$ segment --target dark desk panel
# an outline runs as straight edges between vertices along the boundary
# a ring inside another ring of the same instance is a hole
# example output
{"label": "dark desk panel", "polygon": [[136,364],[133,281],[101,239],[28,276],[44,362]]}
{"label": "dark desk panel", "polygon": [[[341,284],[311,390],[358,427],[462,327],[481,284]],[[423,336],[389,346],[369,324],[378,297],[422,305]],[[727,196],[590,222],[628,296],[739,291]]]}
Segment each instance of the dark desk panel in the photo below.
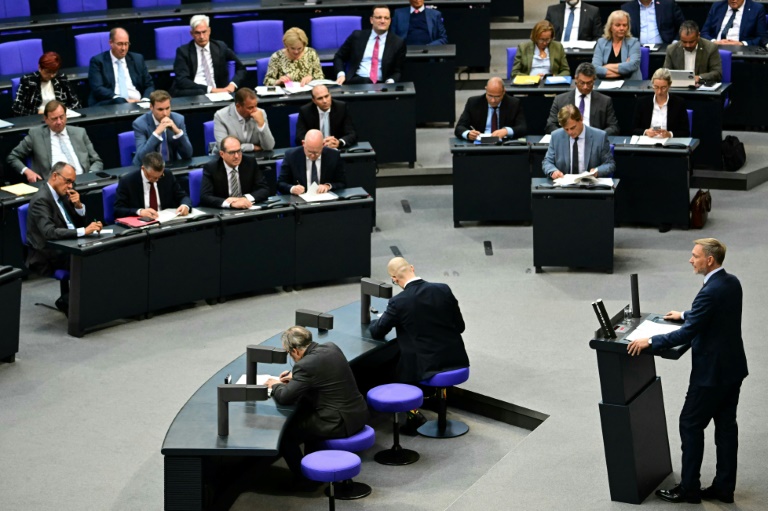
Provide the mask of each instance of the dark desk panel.
{"label": "dark desk panel", "polygon": [[[703,27],[710,9],[713,4],[722,0],[675,0],[680,7],[686,20],[694,20],[701,27]],[[589,3],[599,8],[602,22],[605,23],[610,13],[621,8],[622,4],[626,3],[626,0],[590,0]]]}
{"label": "dark desk panel", "polygon": [[21,295],[23,271],[17,268],[0,266],[3,272],[0,276],[0,317],[0,362],[11,363],[15,361],[15,355],[19,349],[20,310],[21,304]]}
{"label": "dark desk panel", "polygon": [[526,222],[531,220],[529,149],[527,145],[517,146],[488,146],[478,145],[458,139],[451,139],[449,143],[453,159],[453,213],[454,227],[459,227],[462,221],[491,221]]}
{"label": "dark desk panel", "polygon": [[[533,262],[537,273],[541,272],[543,266],[596,269],[612,273],[613,269],[614,215],[614,190],[557,189],[549,188],[551,181],[547,178],[533,178],[531,183],[533,224]],[[618,180],[614,180],[614,187],[618,186]]]}

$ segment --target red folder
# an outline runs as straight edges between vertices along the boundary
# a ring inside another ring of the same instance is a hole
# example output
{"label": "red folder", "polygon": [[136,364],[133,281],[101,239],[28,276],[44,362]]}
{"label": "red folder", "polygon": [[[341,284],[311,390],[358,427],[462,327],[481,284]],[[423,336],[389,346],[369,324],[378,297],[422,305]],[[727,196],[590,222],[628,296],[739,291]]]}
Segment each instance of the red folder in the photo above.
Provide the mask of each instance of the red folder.
{"label": "red folder", "polygon": [[139,216],[131,216],[129,217],[124,217],[116,219],[116,223],[130,228],[140,228],[145,226],[154,224],[159,222],[157,220],[145,221],[141,220]]}

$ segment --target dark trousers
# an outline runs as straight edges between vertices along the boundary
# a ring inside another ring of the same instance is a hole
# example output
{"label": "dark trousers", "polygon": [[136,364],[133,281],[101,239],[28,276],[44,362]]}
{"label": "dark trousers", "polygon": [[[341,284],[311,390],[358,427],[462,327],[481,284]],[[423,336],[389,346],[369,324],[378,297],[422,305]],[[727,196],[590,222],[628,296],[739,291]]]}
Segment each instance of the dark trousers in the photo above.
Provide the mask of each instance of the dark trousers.
{"label": "dark trousers", "polygon": [[350,75],[348,74],[344,84],[370,84],[374,83],[369,79],[371,78],[364,77],[357,75]]}
{"label": "dark trousers", "polygon": [[[304,455],[301,449],[301,443],[305,445],[305,453],[309,454],[314,451],[313,442],[327,438],[341,438],[345,436],[343,424],[339,423],[332,431],[321,432],[318,422],[323,422],[312,410],[305,406],[299,404],[299,408],[284,429],[279,449],[289,468],[296,479],[303,479],[304,477],[301,471],[301,460]],[[328,423],[324,426],[328,428]]]}
{"label": "dark trousers", "polygon": [[740,391],[741,381],[736,384],[712,387],[689,386],[685,401],[681,413],[679,426],[682,445],[682,459],[681,482],[683,489],[690,492],[698,492],[701,486],[700,473],[704,450],[704,431],[711,419],[715,422],[716,466],[716,475],[712,484],[720,493],[734,493],[736,481],[738,438],[738,429],[736,414]]}

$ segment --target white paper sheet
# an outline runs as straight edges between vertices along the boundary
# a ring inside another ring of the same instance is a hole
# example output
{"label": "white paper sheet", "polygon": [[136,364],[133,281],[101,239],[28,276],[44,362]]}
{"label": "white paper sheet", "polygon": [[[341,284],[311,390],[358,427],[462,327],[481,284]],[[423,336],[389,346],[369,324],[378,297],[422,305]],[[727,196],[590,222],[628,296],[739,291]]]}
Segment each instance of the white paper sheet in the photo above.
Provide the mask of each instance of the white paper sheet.
{"label": "white paper sheet", "polygon": [[631,333],[625,339],[631,341],[638,339],[651,337],[655,335],[661,335],[678,330],[683,325],[677,325],[666,323],[658,323],[653,321],[645,320]]}

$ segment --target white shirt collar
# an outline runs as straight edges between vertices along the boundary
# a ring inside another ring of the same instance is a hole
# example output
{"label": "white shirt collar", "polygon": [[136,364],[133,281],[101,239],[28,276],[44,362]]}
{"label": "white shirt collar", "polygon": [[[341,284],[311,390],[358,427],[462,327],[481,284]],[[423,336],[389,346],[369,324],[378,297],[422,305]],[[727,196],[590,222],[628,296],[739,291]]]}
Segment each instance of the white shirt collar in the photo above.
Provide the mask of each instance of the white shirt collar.
{"label": "white shirt collar", "polygon": [[59,202],[57,201],[61,198],[60,197],[50,184],[51,183],[46,182],[46,184],[54,200],[54,201]]}
{"label": "white shirt collar", "polygon": [[412,14],[417,11],[422,12],[425,10],[425,6],[421,5],[423,6],[418,9],[417,9],[411,6],[410,9],[410,13]]}
{"label": "white shirt collar", "polygon": [[405,289],[405,287],[412,282],[420,280],[422,280],[422,278],[417,276],[414,276],[413,278],[409,280],[403,285],[403,289]]}

